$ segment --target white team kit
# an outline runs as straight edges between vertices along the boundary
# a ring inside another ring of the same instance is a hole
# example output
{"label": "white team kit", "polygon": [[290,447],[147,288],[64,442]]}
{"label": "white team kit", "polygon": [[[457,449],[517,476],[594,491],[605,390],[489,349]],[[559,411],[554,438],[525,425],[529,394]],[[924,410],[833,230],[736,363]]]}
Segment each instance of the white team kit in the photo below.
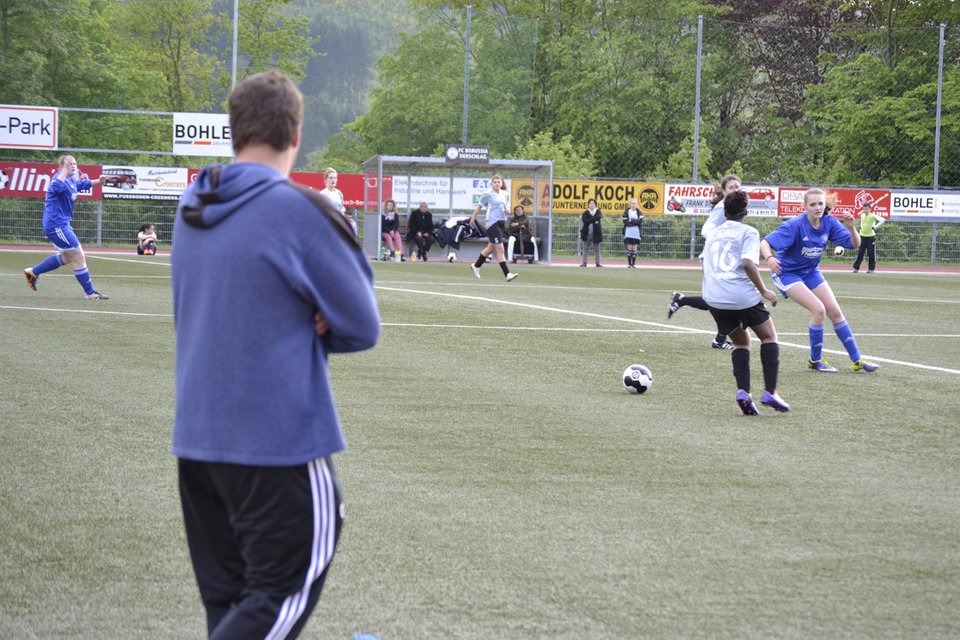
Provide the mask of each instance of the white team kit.
{"label": "white team kit", "polygon": [[741,262],[743,258],[750,258],[755,264],[759,264],[759,233],[755,228],[737,221],[727,220],[708,233],[703,253],[703,276],[702,293],[704,299],[712,308],[734,310],[744,309],[754,306],[761,301],[761,296],[743,269]]}

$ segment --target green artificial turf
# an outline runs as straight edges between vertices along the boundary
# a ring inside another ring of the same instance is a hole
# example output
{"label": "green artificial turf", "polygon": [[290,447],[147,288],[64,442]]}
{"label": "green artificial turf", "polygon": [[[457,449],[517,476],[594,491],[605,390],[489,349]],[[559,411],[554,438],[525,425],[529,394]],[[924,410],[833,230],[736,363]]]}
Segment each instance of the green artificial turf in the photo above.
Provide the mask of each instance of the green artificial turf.
{"label": "green artificial turf", "polygon": [[[495,264],[484,268],[478,282],[465,264],[375,264],[383,333],[377,349],[332,359],[332,373],[349,449],[336,457],[347,500],[347,524],[322,598],[302,637],[351,639],[357,634],[398,639],[865,638],[954,638],[960,635],[960,328],[960,275],[828,273],[864,354],[882,365],[877,374],[854,373],[829,327],[825,355],[841,372],[830,376],[806,370],[808,313],[789,301],[772,310],[782,343],[779,391],[794,409],[747,418],[737,409],[729,352],[709,348],[715,330],[709,314],[685,307],[668,322],[665,310],[673,289],[697,293],[700,275],[696,269],[586,269],[519,265],[520,278],[507,285]],[[89,258],[94,281],[112,300],[87,302],[67,269],[41,276],[39,293],[28,291],[20,272],[45,254],[9,252],[0,260],[0,638],[201,638],[206,628],[185,545],[169,441],[172,416],[173,327],[166,256],[102,255]],[[643,396],[629,395],[619,375],[632,362],[651,367],[655,386]],[[757,351],[753,352],[753,392],[759,398],[762,381]]]}

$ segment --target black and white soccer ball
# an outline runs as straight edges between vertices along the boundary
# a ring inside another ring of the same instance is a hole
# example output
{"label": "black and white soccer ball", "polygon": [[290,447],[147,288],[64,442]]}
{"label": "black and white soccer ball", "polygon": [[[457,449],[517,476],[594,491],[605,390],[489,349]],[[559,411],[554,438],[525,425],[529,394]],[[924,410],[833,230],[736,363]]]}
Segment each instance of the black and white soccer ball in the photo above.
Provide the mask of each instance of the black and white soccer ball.
{"label": "black and white soccer ball", "polygon": [[652,373],[646,366],[639,364],[632,364],[625,369],[622,376],[622,381],[623,385],[630,393],[641,394],[646,392],[651,389],[653,382],[653,377]]}
{"label": "black and white soccer ball", "polygon": [[844,247],[839,245],[837,245],[834,250],[834,255],[838,257],[840,257],[844,255],[845,251]]}

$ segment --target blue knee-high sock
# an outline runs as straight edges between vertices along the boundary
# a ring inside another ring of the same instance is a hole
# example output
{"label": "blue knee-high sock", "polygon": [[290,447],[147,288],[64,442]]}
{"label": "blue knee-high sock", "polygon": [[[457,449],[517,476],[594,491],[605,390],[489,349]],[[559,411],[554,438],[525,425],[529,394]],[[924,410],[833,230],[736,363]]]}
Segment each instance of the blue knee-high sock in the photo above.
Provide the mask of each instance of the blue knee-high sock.
{"label": "blue knee-high sock", "polygon": [[862,358],[852,330],[848,324],[844,319],[841,323],[834,325],[834,331],[843,344],[847,351],[852,362],[857,362]]}
{"label": "blue knee-high sock", "polygon": [[39,276],[44,273],[52,271],[58,268],[64,264],[61,254],[57,253],[58,254],[52,254],[32,268],[34,275]]}
{"label": "blue knee-high sock", "polygon": [[92,295],[95,291],[90,274],[87,268],[85,267],[78,270],[74,269],[74,274],[77,280],[83,288],[86,295]]}
{"label": "blue knee-high sock", "polygon": [[824,338],[824,326],[809,324],[810,358],[813,361],[819,361],[822,357],[822,350]]}

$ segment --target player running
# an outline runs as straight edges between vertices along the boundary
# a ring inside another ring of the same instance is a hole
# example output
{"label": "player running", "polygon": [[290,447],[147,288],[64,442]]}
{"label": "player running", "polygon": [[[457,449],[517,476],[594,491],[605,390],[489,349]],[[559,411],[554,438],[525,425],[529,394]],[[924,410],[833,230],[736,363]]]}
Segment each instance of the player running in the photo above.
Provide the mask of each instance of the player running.
{"label": "player running", "polygon": [[488,240],[488,244],[481,252],[475,263],[471,267],[476,278],[481,279],[480,270],[489,255],[494,253],[508,283],[517,277],[518,273],[511,273],[507,264],[503,242],[505,231],[505,223],[509,209],[508,196],[504,190],[505,184],[504,177],[495,174],[491,179],[491,189],[483,194],[470,219],[469,226],[475,229],[477,217],[482,208],[486,208],[486,225]]}
{"label": "player running", "polygon": [[771,270],[774,284],[784,296],[792,299],[810,312],[809,335],[810,349],[809,368],[817,372],[833,373],[838,371],[822,358],[825,319],[829,316],[836,334],[846,349],[851,360],[853,371],[875,372],[880,366],[862,359],[857,343],[832,290],[819,269],[822,253],[828,242],[850,249],[859,247],[862,241],[855,227],[853,215],[848,212],[842,215],[842,222],[828,212],[836,202],[829,202],[823,189],[813,188],[804,193],[805,214],[789,219],[764,238],[760,244],[760,251]]}
{"label": "player running", "polygon": [[759,231],[741,221],[746,217],[749,198],[744,191],[733,191],[724,198],[725,221],[717,226],[708,236],[702,256],[703,275],[702,294],[717,325],[718,331],[729,336],[733,344],[731,357],[737,388],[736,401],[744,415],[755,415],[759,413],[750,393],[750,338],[745,329],[749,327],[761,341],[760,353],[764,382],[764,391],[760,402],[780,412],[789,411],[790,407],[778,394],[776,389],[779,366],[779,345],[775,326],[762,300],[766,298],[775,306],[778,300],[776,294],[765,286],[758,268],[760,249]]}

